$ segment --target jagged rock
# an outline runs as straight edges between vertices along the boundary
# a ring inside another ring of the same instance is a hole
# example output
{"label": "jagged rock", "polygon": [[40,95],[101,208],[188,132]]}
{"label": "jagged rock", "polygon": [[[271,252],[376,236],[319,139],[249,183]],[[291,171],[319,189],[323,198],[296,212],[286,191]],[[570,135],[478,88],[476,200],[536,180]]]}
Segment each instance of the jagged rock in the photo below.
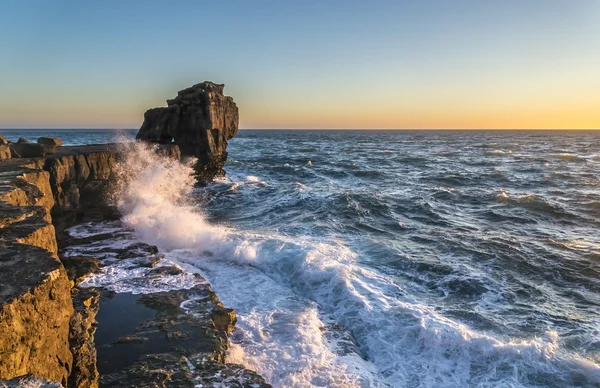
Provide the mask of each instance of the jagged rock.
{"label": "jagged rock", "polygon": [[168,107],[149,109],[144,116],[144,121],[136,137],[141,140],[165,144],[173,142],[179,146],[182,156],[187,157],[193,156],[198,159],[196,166],[199,182],[206,182],[225,173],[222,169],[227,157],[227,141],[237,134],[239,122],[239,116],[238,109],[232,98],[223,94],[224,85],[206,81],[183,90],[173,99],[167,101]]}
{"label": "jagged rock", "polygon": [[69,279],[76,285],[82,282],[87,276],[100,270],[100,261],[98,258],[91,256],[70,256],[66,257],[62,257],[61,261],[65,267]]}
{"label": "jagged rock", "polygon": [[63,144],[62,140],[58,138],[52,137],[40,137],[37,139],[37,143],[40,144],[52,146],[62,146]]}
{"label": "jagged rock", "polygon": [[7,145],[9,144],[8,140],[4,137],[4,135],[0,133],[0,145]]}
{"label": "jagged rock", "polygon": [[218,362],[205,360],[197,356],[188,357],[174,353],[160,353],[156,354],[148,354],[125,370],[102,376],[102,387],[129,388],[147,387],[162,388],[195,388],[199,387],[208,388],[273,388],[260,375],[237,364],[222,364]]}
{"label": "jagged rock", "polygon": [[155,268],[148,273],[150,276],[167,275],[178,275],[183,273],[182,269],[175,266],[162,266],[164,267],[159,267]]}
{"label": "jagged rock", "polygon": [[99,374],[97,368],[97,358],[94,340],[95,326],[95,321],[99,306],[100,291],[93,288],[81,289],[77,288],[73,288],[71,292],[75,311],[71,320],[69,338],[71,349],[73,356],[73,366],[68,382],[68,387],[85,388],[94,388],[98,387]]}
{"label": "jagged rock", "polygon": [[235,310],[219,306],[213,310],[211,317],[212,322],[218,330],[224,331],[228,333],[232,333],[235,327],[237,320]]}

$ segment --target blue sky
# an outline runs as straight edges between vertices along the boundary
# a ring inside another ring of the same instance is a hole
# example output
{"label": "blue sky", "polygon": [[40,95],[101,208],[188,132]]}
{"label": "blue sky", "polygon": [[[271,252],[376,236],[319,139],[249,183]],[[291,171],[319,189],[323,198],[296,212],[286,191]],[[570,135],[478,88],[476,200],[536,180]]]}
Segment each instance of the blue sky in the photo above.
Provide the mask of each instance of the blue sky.
{"label": "blue sky", "polygon": [[597,92],[600,88],[600,1],[583,0],[475,1],[258,1],[139,1],[4,1],[0,3],[0,67],[0,127],[139,127],[145,109],[162,105],[180,89],[206,79],[226,84],[226,93],[232,95],[240,108],[242,128],[596,128],[600,126]]}

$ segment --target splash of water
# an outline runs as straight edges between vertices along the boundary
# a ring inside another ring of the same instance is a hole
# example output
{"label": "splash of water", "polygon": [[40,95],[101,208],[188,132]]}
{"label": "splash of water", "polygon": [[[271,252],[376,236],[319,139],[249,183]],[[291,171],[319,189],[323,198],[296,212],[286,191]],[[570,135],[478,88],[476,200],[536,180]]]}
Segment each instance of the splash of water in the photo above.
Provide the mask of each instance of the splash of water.
{"label": "splash of water", "polygon": [[[600,384],[600,366],[579,356],[562,352],[557,333],[549,330],[543,338],[514,340],[477,332],[464,325],[445,317],[434,308],[407,296],[402,287],[385,277],[358,264],[355,253],[339,242],[297,237],[291,238],[272,233],[250,233],[209,224],[196,206],[187,202],[194,185],[192,165],[157,157],[150,146],[130,142],[117,169],[119,183],[115,198],[126,225],[134,230],[144,242],[156,245],[169,257],[183,264],[186,270],[204,272],[225,303],[240,312],[237,345],[232,346],[231,359],[256,369],[277,386],[486,386],[536,386],[536,382],[571,381],[573,374],[585,384]],[[360,352],[336,353],[336,343],[327,338],[328,319],[345,327],[356,341]],[[248,176],[245,180],[254,183],[258,178]]]}
{"label": "splash of water", "polygon": [[177,248],[188,248],[208,250],[218,247],[228,233],[224,228],[215,227],[207,223],[197,207],[190,206],[187,197],[193,189],[195,181],[193,166],[196,160],[190,159],[182,163],[173,159],[157,156],[155,147],[141,142],[122,143],[122,158],[117,164],[115,171],[117,184],[115,190],[114,198],[119,210],[123,215],[124,224],[137,232],[141,239],[168,251]]}

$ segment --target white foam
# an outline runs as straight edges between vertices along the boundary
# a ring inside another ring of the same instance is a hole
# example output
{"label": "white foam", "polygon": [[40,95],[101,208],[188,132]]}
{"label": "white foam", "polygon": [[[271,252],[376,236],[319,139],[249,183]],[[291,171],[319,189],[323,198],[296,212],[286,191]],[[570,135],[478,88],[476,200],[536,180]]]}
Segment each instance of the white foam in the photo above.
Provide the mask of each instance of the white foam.
{"label": "white foam", "polygon": [[[238,323],[231,358],[256,370],[276,386],[291,387],[331,386],[456,387],[471,386],[492,387],[496,386],[519,387],[539,385],[543,378],[552,377],[552,384],[575,380],[584,381],[591,386],[600,384],[600,365],[563,349],[557,333],[549,330],[544,337],[523,339],[500,338],[488,333],[481,333],[440,314],[435,307],[413,297],[393,280],[359,264],[357,254],[340,241],[315,237],[288,237],[275,233],[253,233],[224,228],[207,223],[200,212],[185,202],[193,183],[191,166],[157,159],[151,151],[136,143],[120,164],[122,182],[118,195],[119,208],[125,213],[124,222],[144,241],[158,246],[168,259],[180,265],[188,272],[202,271],[224,303],[238,311]],[[359,352],[340,353],[338,343],[325,335],[330,320],[347,328],[359,346]],[[113,277],[122,280],[123,275],[115,273]]]}
{"label": "white foam", "polygon": [[89,222],[74,226],[65,230],[71,236],[77,238],[81,238],[94,236],[102,234],[115,233],[122,232],[123,226],[116,222],[104,222],[100,223],[94,222]]}
{"label": "white foam", "polygon": [[[122,293],[144,294],[183,289],[189,289],[196,285],[205,283],[203,280],[193,275],[193,273],[184,273],[176,275],[163,275],[150,276],[153,268],[140,267],[132,259],[118,260],[109,266],[102,267],[100,272],[92,274],[87,277],[80,283],[79,287],[101,287],[115,292]],[[169,260],[165,260],[155,266],[154,269],[166,266],[177,265]]]}

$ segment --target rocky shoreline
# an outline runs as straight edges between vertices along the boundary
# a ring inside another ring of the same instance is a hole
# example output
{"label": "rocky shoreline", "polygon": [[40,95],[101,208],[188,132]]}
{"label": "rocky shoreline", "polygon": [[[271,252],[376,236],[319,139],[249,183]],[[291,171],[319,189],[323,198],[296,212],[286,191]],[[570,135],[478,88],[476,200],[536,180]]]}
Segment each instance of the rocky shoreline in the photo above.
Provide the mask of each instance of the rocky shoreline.
{"label": "rocky shoreline", "polygon": [[[128,245],[116,248],[108,246],[115,233],[100,233],[81,236],[69,234],[68,227],[80,224],[118,220],[119,214],[107,199],[120,151],[119,145],[111,144],[65,147],[57,141],[39,139],[38,144],[2,142],[0,151],[4,159],[0,163],[0,378],[0,386],[18,386],[26,381],[48,382],[48,386],[81,387],[157,387],[166,386],[181,387],[210,386],[269,387],[256,373],[226,362],[228,338],[236,322],[235,312],[224,307],[205,280],[195,273],[192,287],[185,289],[143,294],[117,293],[98,287],[80,287],[86,277],[108,265],[101,255],[112,248],[115,260],[132,260],[144,270],[143,276],[146,280],[165,273],[177,275],[179,268],[160,264],[161,258],[155,247],[133,241]],[[199,182],[204,183],[223,172],[227,142],[237,131],[237,108],[230,97],[222,96],[223,86],[205,82],[183,91],[166,109],[169,126],[153,125],[151,117],[159,117],[157,113],[148,114],[137,138],[156,143],[155,151],[164,157],[179,159],[183,156],[196,156]],[[103,243],[109,247],[84,255],[74,253],[73,247]]]}

